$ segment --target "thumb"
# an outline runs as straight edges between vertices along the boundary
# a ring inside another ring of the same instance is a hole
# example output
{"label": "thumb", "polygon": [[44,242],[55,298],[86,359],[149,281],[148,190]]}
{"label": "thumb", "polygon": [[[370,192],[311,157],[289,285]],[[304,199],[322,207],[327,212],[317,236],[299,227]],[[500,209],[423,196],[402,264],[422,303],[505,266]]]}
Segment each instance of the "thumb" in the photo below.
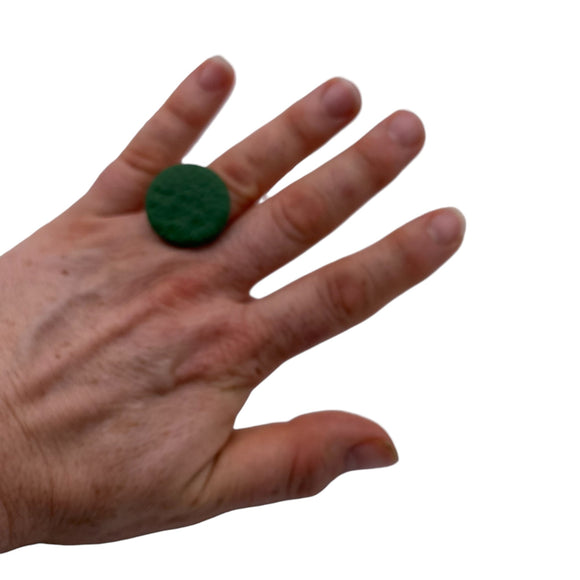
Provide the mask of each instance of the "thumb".
{"label": "thumb", "polygon": [[328,411],[304,415],[285,423],[270,424],[235,431],[217,459],[205,489],[214,497],[207,500],[220,506],[222,511],[314,495],[321,491],[335,478],[347,471],[393,465],[399,458],[390,438],[381,427],[367,419],[349,413]]}

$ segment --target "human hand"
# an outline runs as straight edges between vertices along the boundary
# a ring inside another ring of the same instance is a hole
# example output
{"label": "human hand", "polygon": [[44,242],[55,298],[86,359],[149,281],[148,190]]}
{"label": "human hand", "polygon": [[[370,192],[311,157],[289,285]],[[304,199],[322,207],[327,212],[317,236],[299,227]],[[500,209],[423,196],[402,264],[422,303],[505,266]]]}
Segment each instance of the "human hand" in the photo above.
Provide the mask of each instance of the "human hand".
{"label": "human hand", "polygon": [[0,551],[38,542],[71,544],[105,542],[195,523],[232,509],[315,494],[345,470],[391,465],[397,454],[385,430],[365,418],[338,412],[312,413],[284,423],[233,430],[234,420],[253,388],[285,360],[364,320],[401,293],[431,274],[459,248],[465,225],[455,210],[440,210],[418,218],[368,248],[325,267],[264,298],[252,299],[250,289],[260,280],[316,243],[392,180],[419,151],[425,138],[420,121],[409,112],[394,113],[341,155],[261,204],[256,202],[293,167],[353,119],[361,105],[358,93],[348,81],[330,80],[209,166],[227,183],[233,203],[228,227],[215,242],[196,249],[179,249],[165,244],[153,233],[143,209],[148,183],[164,168],[179,163],[224,102],[233,85],[233,72],[227,62],[215,57],[194,71],[75,205],[0,259],[0,371]]}

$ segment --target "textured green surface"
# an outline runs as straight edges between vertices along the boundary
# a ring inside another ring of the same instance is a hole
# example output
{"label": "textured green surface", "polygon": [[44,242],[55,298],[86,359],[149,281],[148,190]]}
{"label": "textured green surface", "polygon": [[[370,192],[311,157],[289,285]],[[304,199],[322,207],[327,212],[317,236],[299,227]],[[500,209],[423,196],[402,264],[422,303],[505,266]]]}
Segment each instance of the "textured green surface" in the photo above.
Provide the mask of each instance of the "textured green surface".
{"label": "textured green surface", "polygon": [[223,181],[212,171],[206,168],[194,165],[177,165],[164,170],[153,180],[146,195],[145,206],[150,223],[159,236],[172,245],[187,247],[197,246],[208,242],[218,236],[225,226],[229,215],[230,207],[229,193]]}

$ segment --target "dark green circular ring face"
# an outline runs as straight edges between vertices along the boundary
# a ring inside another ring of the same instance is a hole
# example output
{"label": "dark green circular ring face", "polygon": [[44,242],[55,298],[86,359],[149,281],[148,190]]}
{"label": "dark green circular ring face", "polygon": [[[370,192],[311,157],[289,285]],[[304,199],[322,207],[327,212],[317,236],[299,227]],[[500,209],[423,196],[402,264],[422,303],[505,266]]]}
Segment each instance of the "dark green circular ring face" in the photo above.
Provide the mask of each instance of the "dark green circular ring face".
{"label": "dark green circular ring face", "polygon": [[210,241],[218,236],[226,225],[230,210],[230,202],[229,193],[225,184],[218,175],[209,169],[194,165],[177,165],[168,168],[155,177],[148,190],[145,202],[146,212],[151,225],[156,233],[167,242],[175,246],[190,247],[201,245]]}

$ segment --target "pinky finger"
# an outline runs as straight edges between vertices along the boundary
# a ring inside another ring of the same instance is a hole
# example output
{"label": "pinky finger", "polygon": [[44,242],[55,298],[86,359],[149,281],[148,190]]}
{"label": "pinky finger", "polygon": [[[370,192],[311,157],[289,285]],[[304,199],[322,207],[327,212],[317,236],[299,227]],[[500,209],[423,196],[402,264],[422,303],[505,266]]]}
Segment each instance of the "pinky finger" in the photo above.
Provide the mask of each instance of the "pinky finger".
{"label": "pinky finger", "polygon": [[365,320],[395,298],[429,276],[454,254],[461,244],[465,229],[465,219],[457,209],[447,208],[425,214],[400,228],[375,244],[359,252],[328,265],[298,280],[256,303],[268,327],[272,329],[267,348],[273,350],[269,353],[279,365],[285,360]]}

